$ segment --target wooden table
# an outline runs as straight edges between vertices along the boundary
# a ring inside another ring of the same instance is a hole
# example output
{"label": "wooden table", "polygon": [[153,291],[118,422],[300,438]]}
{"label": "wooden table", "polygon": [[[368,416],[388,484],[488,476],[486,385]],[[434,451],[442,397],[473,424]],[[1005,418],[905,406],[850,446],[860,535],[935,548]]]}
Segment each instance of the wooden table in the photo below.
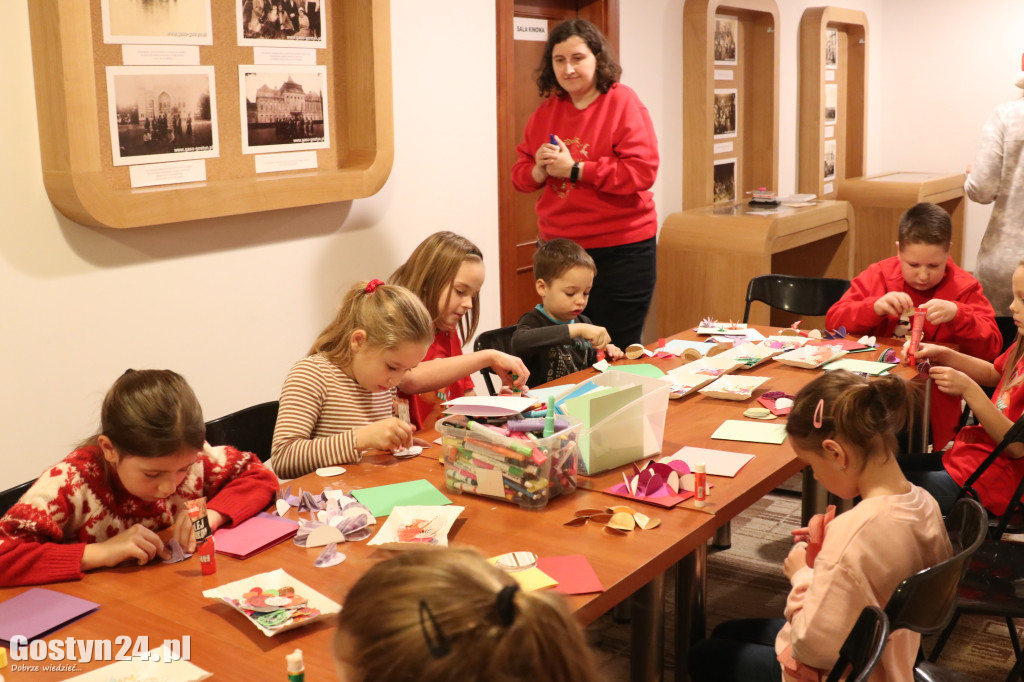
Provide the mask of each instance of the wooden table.
{"label": "wooden table", "polygon": [[[685,679],[689,641],[703,636],[704,570],[707,543],[717,529],[802,468],[790,446],[712,440],[709,435],[726,419],[738,419],[751,402],[721,401],[697,394],[669,403],[662,454],[671,454],[684,445],[748,452],[757,455],[735,478],[709,477],[714,486],[704,510],[696,510],[690,500],[669,511],[635,502],[631,505],[663,520],[660,528],[633,532],[624,537],[610,537],[592,525],[574,529],[563,525],[576,509],[628,502],[597,491],[622,479],[615,471],[580,480],[581,487],[574,495],[553,499],[543,511],[523,511],[511,504],[474,495],[446,494],[465,509],[449,535],[450,544],[476,547],[487,557],[514,550],[529,550],[541,555],[586,554],[606,590],[601,593],[568,597],[569,606],[584,625],[633,595],[633,647],[631,678],[640,681],[661,679],[665,572],[677,565],[677,679]],[[216,575],[202,577],[195,559],[180,564],[125,567],[91,573],[83,580],[46,587],[103,604],[97,612],[58,631],[53,637],[82,639],[149,636],[151,649],[166,639],[191,635],[192,662],[224,679],[266,679],[285,674],[285,655],[297,647],[303,649],[309,679],[335,679],[331,640],[334,628],[331,622],[317,623],[267,638],[231,607],[202,597],[203,590],[277,568],[341,603],[349,587],[374,563],[393,554],[359,542],[341,546],[348,558],[342,565],[321,570],[312,563],[321,550],[300,548],[289,541],[243,561],[218,554]],[[293,491],[341,487],[344,491],[423,477],[445,491],[437,446],[416,459],[399,461],[389,455],[369,456],[342,476],[323,480],[312,474],[290,482]],[[783,390],[793,394],[820,373],[769,361],[746,373],[773,378],[758,390]],[[65,680],[67,673],[31,673],[31,680]],[[27,588],[0,588],[0,602],[14,596]],[[680,359],[652,360],[667,369],[683,363]],[[14,673],[4,669],[5,680],[27,679],[30,673]],[[79,672],[100,667],[104,663],[79,664]]]}

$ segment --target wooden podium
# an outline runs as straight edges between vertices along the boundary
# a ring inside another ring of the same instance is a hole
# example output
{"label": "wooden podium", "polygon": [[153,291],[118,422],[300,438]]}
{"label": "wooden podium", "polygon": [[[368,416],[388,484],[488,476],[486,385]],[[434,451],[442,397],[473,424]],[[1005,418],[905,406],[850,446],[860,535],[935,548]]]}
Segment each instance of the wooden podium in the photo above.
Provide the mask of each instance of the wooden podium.
{"label": "wooden podium", "polygon": [[[659,335],[665,336],[696,325],[705,316],[738,321],[742,319],[748,282],[754,276],[773,273],[850,279],[853,273],[851,247],[854,221],[852,208],[847,201],[824,200],[808,207],[792,208],[783,206],[767,211],[740,204],[699,208],[672,214],[664,222],[658,241],[657,311]],[[779,311],[771,311],[763,304],[751,308],[749,323],[787,325],[797,318]],[[823,318],[806,318],[805,327],[823,326]]]}
{"label": "wooden podium", "polygon": [[930,202],[940,205],[951,215],[953,227],[951,255],[957,264],[962,264],[964,235],[965,208],[963,187],[966,177],[962,173],[893,172],[850,179],[839,183],[838,198],[852,204],[857,223],[857,232],[853,246],[853,264],[855,273],[859,273],[872,263],[896,255],[897,228],[900,214],[918,202]]}

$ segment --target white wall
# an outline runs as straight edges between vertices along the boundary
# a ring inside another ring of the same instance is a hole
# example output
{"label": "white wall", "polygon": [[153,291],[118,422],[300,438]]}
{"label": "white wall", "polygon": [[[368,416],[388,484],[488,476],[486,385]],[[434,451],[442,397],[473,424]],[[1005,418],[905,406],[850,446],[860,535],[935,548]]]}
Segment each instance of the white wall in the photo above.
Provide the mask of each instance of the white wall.
{"label": "white wall", "polygon": [[[483,0],[451,0],[457,11],[442,12],[420,0],[391,0],[396,157],[391,177],[377,196],[348,203],[122,231],[88,228],[67,220],[53,209],[42,186],[28,32],[11,31],[0,46],[7,88],[17,106],[0,107],[0,124],[6,153],[0,163],[0,201],[6,216],[0,229],[0,428],[4,438],[0,489],[33,477],[97,427],[99,401],[112,380],[127,367],[170,367],[183,373],[195,388],[209,418],[276,396],[289,365],[303,354],[349,284],[357,278],[386,277],[424,236],[438,229],[451,229],[472,238],[484,251],[491,278],[484,288],[482,330],[498,325],[496,139],[494,4]],[[1012,96],[1019,49],[1012,37],[1024,10],[1010,0],[971,4],[950,0],[852,0],[842,5],[867,12],[869,23],[869,170],[960,170],[971,156],[980,125],[994,104]],[[682,0],[621,0],[621,53],[625,82],[637,90],[651,111],[659,136],[662,164],[655,192],[661,218],[681,208],[682,166]],[[780,192],[793,191],[796,173],[797,36],[802,10],[821,2],[779,0],[781,53]],[[11,3],[6,16],[12,26],[27,26],[27,3]],[[985,226],[975,205],[968,212],[970,237],[976,242]],[[465,27],[452,29],[453,16]],[[970,266],[977,247],[968,248]]]}

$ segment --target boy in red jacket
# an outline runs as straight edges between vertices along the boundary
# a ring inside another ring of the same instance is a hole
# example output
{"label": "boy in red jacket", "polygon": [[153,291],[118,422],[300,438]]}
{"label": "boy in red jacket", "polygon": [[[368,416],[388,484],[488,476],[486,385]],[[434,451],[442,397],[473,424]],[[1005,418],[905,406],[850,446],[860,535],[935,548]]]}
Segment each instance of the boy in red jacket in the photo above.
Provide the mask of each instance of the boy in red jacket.
{"label": "boy in red jacket", "polygon": [[[829,329],[845,325],[850,333],[880,336],[898,336],[907,329],[903,321],[918,307],[925,309],[924,341],[957,344],[961,352],[991,362],[1000,350],[1002,341],[991,305],[977,280],[954,263],[949,254],[952,231],[951,217],[943,208],[931,203],[919,203],[909,209],[900,217],[896,255],[871,265],[853,280],[851,287],[827,313],[826,322]],[[941,393],[933,385],[931,399],[931,424],[933,449],[940,450],[953,438],[959,420],[960,398]]]}

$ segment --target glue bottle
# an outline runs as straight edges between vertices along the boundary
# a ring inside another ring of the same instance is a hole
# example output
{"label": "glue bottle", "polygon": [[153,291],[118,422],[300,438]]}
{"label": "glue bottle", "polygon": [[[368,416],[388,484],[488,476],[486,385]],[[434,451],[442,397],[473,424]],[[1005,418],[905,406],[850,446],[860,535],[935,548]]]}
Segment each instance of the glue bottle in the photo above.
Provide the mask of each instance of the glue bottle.
{"label": "glue bottle", "polygon": [[297,648],[293,653],[286,655],[286,660],[288,676],[288,682],[304,682],[304,664],[302,650]]}
{"label": "glue bottle", "polygon": [[694,470],[695,495],[694,500],[694,506],[700,508],[705,507],[706,501],[706,466],[704,462],[700,462],[695,465]]}
{"label": "glue bottle", "polygon": [[925,309],[921,307],[916,307],[913,316],[910,344],[908,350],[908,364],[911,366],[916,366],[916,353],[923,336],[923,327],[926,313]]}

